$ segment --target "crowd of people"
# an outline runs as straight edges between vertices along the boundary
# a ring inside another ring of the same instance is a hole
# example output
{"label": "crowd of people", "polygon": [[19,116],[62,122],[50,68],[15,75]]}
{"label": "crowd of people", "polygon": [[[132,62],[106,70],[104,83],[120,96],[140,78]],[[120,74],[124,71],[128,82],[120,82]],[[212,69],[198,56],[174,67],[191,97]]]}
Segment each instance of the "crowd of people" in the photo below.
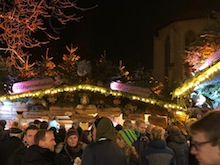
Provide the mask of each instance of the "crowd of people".
{"label": "crowd of people", "polygon": [[1,165],[195,165],[199,164],[204,165],[220,165],[220,111],[211,111],[200,119],[189,120],[186,125],[189,135],[187,136],[175,125],[169,126],[165,129],[159,126],[151,124],[146,124],[144,120],[138,119],[133,124],[131,120],[125,120],[123,125],[118,124],[115,128],[110,118],[102,117],[96,119],[93,124],[91,130],[82,130],[77,120],[73,121],[72,127],[67,130],[61,125],[57,127],[51,126],[48,122],[36,120],[30,123],[24,130],[20,128],[18,122],[14,122],[9,130],[5,130],[6,120],[0,120],[0,155]]}

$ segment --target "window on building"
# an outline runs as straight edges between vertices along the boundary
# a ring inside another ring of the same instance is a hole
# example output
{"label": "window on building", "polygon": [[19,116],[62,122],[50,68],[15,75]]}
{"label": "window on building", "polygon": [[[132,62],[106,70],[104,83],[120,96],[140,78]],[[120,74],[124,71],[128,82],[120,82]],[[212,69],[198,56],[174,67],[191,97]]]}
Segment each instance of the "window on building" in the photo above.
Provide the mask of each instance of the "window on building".
{"label": "window on building", "polygon": [[[185,48],[186,48],[196,40],[196,35],[194,31],[190,30],[185,34]],[[189,65],[186,63],[184,65],[184,74],[185,78],[192,76],[190,75],[191,73]]]}
{"label": "window on building", "polygon": [[189,46],[189,45],[195,41],[196,37],[196,35],[194,31],[190,30],[185,34],[185,47]]}
{"label": "window on building", "polygon": [[169,77],[169,73],[170,61],[171,61],[170,58],[170,39],[171,38],[167,37],[165,43],[165,76],[168,77]]}

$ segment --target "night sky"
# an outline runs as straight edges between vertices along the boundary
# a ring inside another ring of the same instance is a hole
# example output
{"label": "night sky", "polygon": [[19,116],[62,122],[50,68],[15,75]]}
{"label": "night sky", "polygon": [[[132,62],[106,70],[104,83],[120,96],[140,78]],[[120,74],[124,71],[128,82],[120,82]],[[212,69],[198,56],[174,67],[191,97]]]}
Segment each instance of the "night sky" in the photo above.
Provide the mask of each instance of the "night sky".
{"label": "night sky", "polygon": [[72,22],[68,24],[66,28],[61,31],[60,35],[61,39],[57,41],[53,41],[49,44],[50,52],[57,61],[61,58],[62,53],[66,52],[65,44],[69,46],[72,43],[74,47],[79,47],[77,53],[83,59],[92,60],[96,60],[100,58],[104,51],[106,52],[107,59],[118,65],[120,59],[128,69],[134,69],[139,66],[143,66],[147,69],[151,69],[153,65],[153,35],[155,31],[168,23],[176,16],[192,8],[199,8],[203,10],[216,10],[216,4],[219,4],[218,0],[152,0],[153,2],[149,0],[139,0],[135,1],[127,0],[79,0],[79,6],[84,7],[89,7],[97,5],[97,7],[91,10],[77,13],[84,16],[80,22]]}

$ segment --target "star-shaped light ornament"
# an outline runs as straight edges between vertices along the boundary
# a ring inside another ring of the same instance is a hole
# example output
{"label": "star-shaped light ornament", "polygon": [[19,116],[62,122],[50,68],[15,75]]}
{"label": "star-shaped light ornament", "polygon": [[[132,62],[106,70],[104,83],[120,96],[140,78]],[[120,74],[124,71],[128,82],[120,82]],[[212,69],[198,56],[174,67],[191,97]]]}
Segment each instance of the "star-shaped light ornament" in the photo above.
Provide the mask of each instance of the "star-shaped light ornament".
{"label": "star-shaped light ornament", "polygon": [[57,100],[58,99],[54,96],[50,96],[48,99],[49,103],[55,103]]}
{"label": "star-shaped light ornament", "polygon": [[121,104],[121,100],[117,98],[113,100],[113,104],[117,106]]}

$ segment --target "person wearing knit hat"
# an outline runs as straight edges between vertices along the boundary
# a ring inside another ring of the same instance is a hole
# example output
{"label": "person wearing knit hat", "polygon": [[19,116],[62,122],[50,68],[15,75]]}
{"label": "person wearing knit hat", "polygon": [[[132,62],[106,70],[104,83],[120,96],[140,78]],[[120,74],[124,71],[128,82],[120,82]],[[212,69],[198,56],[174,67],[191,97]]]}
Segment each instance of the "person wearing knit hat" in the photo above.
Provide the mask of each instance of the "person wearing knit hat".
{"label": "person wearing knit hat", "polygon": [[78,131],[74,129],[71,129],[66,132],[65,140],[67,140],[70,136],[74,135],[78,137],[79,137]]}
{"label": "person wearing knit hat", "polygon": [[116,142],[121,149],[125,152],[127,159],[128,164],[137,165],[139,164],[139,157],[137,152],[136,151],[135,147],[131,145],[138,139],[138,136],[134,130],[128,129],[124,129],[119,131],[116,137]]}
{"label": "person wearing knit hat", "polygon": [[120,133],[126,143],[130,146],[132,146],[132,145],[137,139],[137,135],[134,133],[136,132],[130,129],[123,129],[125,130],[120,130],[119,133],[119,135]]}
{"label": "person wearing knit hat", "polygon": [[58,165],[74,165],[72,164],[80,165],[81,161],[81,157],[84,149],[86,148],[87,144],[83,143],[84,142],[79,141],[79,136],[78,131],[74,129],[71,129],[67,131],[65,139],[65,143],[64,141],[62,148],[61,146],[61,151],[56,150],[57,154],[58,153],[55,158],[55,164]]}
{"label": "person wearing knit hat", "polygon": [[103,117],[96,119],[93,126],[93,133],[92,131],[93,139],[94,143],[91,143],[84,151],[82,157],[82,161],[81,165],[127,165],[126,157],[125,155],[118,146],[115,142],[115,137],[116,137],[114,125],[110,119],[106,117]]}

